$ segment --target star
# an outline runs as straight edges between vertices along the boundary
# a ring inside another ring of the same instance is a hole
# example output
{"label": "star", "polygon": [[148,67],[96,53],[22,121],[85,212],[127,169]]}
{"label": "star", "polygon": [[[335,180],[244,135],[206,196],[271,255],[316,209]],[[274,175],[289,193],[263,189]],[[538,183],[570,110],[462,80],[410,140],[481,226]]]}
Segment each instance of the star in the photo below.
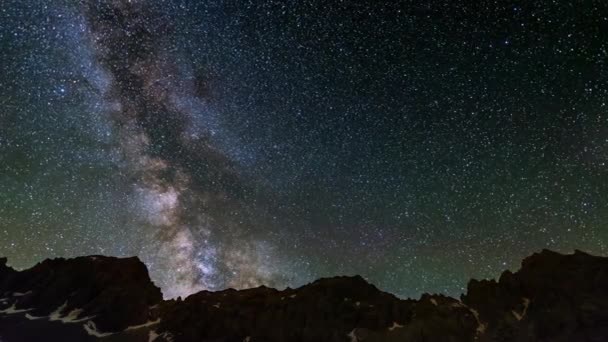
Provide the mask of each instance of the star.
{"label": "star", "polygon": [[238,6],[225,1],[211,2],[103,0],[37,2],[32,0],[5,1],[0,32],[0,202],[0,250],[16,268],[26,268],[46,258],[96,254],[139,257],[149,267],[151,276],[169,299],[198,291],[259,286],[294,287],[324,276],[360,274],[383,289],[404,297],[416,297],[426,291],[458,296],[470,278],[494,278],[526,256],[546,246],[565,253],[577,248],[597,255],[607,254],[608,186],[606,180],[608,145],[604,38],[600,33],[608,12],[601,3],[584,0],[585,17],[572,15],[572,9],[560,2],[502,3],[488,6],[462,1],[428,3],[326,2],[307,0],[289,6],[273,1],[244,2]]}

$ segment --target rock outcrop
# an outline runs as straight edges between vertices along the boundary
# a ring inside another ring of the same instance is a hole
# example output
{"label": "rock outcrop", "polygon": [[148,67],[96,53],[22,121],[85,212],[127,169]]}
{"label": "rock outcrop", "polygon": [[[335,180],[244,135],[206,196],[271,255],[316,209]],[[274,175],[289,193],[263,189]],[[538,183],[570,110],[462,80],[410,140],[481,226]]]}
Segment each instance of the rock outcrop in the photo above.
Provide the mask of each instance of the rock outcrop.
{"label": "rock outcrop", "polygon": [[461,298],[464,303],[477,311],[487,327],[481,341],[608,341],[608,258],[594,256],[578,251],[571,255],[564,255],[547,250],[543,250],[524,259],[520,270],[515,273],[504,271],[497,282],[493,280],[471,281],[468,286],[468,291]]}
{"label": "rock outcrop", "polygon": [[204,291],[191,296],[181,303],[173,303],[164,311],[159,330],[169,332],[179,341],[203,340],[208,341],[334,341],[397,340],[408,335],[410,342],[434,336],[453,336],[463,341],[472,340],[477,326],[474,316],[467,310],[458,305],[456,300],[450,298],[425,296],[421,301],[403,300],[379,290],[359,276],[321,279],[297,289],[277,290],[263,287],[240,291],[230,290],[213,293]]}
{"label": "rock outcrop", "polygon": [[296,289],[279,290],[263,287],[237,291],[233,289],[216,292],[202,291],[184,299],[162,301],[161,291],[149,280],[147,269],[136,257],[123,259],[99,256],[47,260],[19,273],[6,265],[6,259],[0,259],[0,339],[4,342],[51,340],[64,341],[240,341],[328,341],[364,342],[422,341],[608,341],[608,258],[592,256],[579,251],[568,256],[544,250],[525,259],[520,270],[514,273],[506,270],[498,280],[472,280],[460,300],[445,296],[424,294],[419,300],[401,299],[381,291],[358,276],[325,278]]}
{"label": "rock outcrop", "polygon": [[0,265],[0,285],[0,301],[4,302],[9,314],[14,311],[23,312],[32,320],[45,319],[62,323],[85,322],[91,331],[120,331],[130,326],[141,324],[147,322],[150,314],[150,306],[160,303],[162,299],[162,292],[150,280],[147,269],[137,258],[119,258],[100,256],[90,256],[71,259],[60,259],[46,260],[29,269],[19,272],[3,270]]}

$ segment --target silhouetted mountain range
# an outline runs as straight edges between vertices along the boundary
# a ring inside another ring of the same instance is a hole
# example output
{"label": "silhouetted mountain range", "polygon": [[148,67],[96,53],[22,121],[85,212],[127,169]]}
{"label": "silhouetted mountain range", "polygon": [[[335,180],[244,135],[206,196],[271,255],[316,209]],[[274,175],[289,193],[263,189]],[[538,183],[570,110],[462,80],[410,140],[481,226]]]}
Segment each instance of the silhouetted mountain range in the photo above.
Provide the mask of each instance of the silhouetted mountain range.
{"label": "silhouetted mountain range", "polygon": [[608,258],[594,256],[578,251],[570,256],[544,250],[524,259],[520,270],[514,273],[505,270],[498,280],[470,280],[466,294],[460,300],[445,296],[424,294],[419,300],[403,300],[379,290],[359,276],[324,278],[296,289],[277,290],[263,286],[247,290],[201,291],[182,300],[163,300],[160,289],[151,282],[146,267],[136,258],[121,258],[98,256],[46,260],[25,271],[16,271],[6,265],[6,258],[0,259],[0,341],[7,342],[47,341],[201,341],[208,342],[351,341],[355,342],[406,341],[608,341]]}

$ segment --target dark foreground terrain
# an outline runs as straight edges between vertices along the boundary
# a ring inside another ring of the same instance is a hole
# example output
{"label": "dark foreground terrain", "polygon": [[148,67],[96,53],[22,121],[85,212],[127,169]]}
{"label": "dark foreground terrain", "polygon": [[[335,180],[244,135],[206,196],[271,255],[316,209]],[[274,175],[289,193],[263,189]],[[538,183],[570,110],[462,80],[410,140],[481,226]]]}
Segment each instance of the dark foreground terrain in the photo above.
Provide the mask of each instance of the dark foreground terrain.
{"label": "dark foreground terrain", "polygon": [[459,300],[439,295],[424,295],[418,300],[403,300],[381,291],[358,276],[321,279],[297,289],[276,290],[264,287],[238,291],[233,289],[217,292],[202,291],[182,300],[163,301],[161,291],[150,281],[146,267],[136,258],[123,259],[99,256],[46,260],[27,270],[19,272],[6,266],[6,259],[0,259],[0,341],[6,342],[49,341],[212,341],[216,342],[293,341],[509,341],[608,341],[608,258],[592,256],[579,251],[569,256],[545,250],[523,260],[521,269],[514,273],[505,270],[498,281],[470,280],[466,293]]}

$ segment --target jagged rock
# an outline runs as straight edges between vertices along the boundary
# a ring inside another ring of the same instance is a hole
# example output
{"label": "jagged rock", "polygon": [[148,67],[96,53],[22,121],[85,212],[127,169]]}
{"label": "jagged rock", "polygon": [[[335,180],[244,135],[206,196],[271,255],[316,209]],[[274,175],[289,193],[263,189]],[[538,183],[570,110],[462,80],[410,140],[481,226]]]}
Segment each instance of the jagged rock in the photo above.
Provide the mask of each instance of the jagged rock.
{"label": "jagged rock", "polygon": [[109,332],[120,331],[129,326],[146,322],[149,317],[149,307],[160,302],[162,298],[161,290],[151,282],[146,266],[136,258],[119,258],[100,256],[90,256],[71,259],[58,258],[44,261],[27,270],[10,274],[2,280],[4,285],[0,290],[8,300],[5,305],[11,304],[17,310],[28,310],[28,315],[35,317],[47,317],[52,320],[83,320],[88,317],[98,330]]}
{"label": "jagged rock", "polygon": [[30,269],[18,272],[7,266],[4,258],[0,259],[0,338],[5,342],[50,340],[73,341],[97,341],[101,335],[106,342],[131,341],[203,341],[251,341],[277,342],[290,341],[344,341],[359,342],[438,341],[608,341],[608,258],[592,256],[579,251],[569,256],[544,250],[525,259],[517,272],[505,271],[498,280],[471,280],[461,302],[448,296],[424,294],[419,300],[404,300],[379,290],[359,276],[324,278],[296,289],[279,290],[263,287],[237,291],[233,289],[216,292],[202,291],[184,299],[163,301],[160,291],[149,279],[147,269],[136,257],[123,259],[99,256],[46,260]]}
{"label": "jagged rock", "polygon": [[563,255],[546,249],[523,260],[521,269],[514,273],[505,270],[498,281],[479,281],[473,280],[469,283],[467,294],[462,296],[463,303],[478,310],[480,318],[488,325],[483,341],[608,341],[608,258],[594,256],[578,251],[571,255]]}
{"label": "jagged rock", "polygon": [[[0,290],[6,288],[8,283],[17,272],[13,269],[11,267],[7,266],[7,258],[3,257],[4,258],[0,258]],[[2,294],[0,291],[0,295]]]}
{"label": "jagged rock", "polygon": [[248,337],[253,341],[347,341],[349,333],[356,328],[374,330],[387,330],[395,321],[406,322],[411,315],[413,301],[403,301],[378,289],[357,276],[321,279],[295,290],[278,291],[264,287],[240,291],[231,290],[213,293],[204,291],[188,297],[183,303],[177,303],[164,312],[160,330],[172,332],[177,341],[204,340],[214,341],[221,338],[241,341]]}

